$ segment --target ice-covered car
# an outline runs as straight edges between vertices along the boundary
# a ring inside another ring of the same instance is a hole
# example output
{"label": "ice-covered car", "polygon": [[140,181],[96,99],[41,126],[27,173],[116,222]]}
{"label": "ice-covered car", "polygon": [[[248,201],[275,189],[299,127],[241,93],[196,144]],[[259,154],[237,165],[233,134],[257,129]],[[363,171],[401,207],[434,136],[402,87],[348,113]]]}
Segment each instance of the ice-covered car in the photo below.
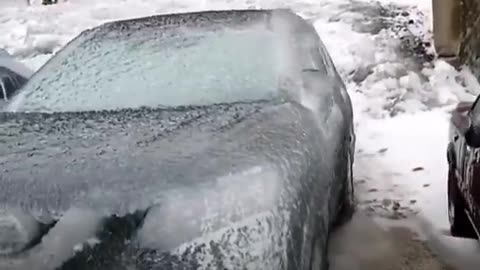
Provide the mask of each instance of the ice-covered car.
{"label": "ice-covered car", "polygon": [[31,70],[21,63],[15,60],[6,50],[0,49],[0,107],[7,101],[9,97],[13,96],[18,89],[24,84],[33,73]]}
{"label": "ice-covered car", "polygon": [[50,60],[31,78],[0,115],[0,204],[5,208],[0,216],[0,246],[5,254],[0,259],[0,269],[251,269],[294,270],[327,269],[326,246],[329,232],[342,214],[350,211],[353,203],[352,166],[355,141],[351,103],[344,85],[313,26],[289,10],[238,10],[234,11],[210,11],[156,16],[108,23],[83,32]]}

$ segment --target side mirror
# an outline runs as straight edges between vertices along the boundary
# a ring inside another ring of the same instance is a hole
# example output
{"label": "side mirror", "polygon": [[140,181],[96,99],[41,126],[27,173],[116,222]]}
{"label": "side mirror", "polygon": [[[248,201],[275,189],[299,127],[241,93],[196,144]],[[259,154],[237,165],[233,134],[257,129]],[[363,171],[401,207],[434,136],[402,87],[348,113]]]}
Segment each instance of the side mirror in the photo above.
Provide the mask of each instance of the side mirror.
{"label": "side mirror", "polygon": [[451,121],[451,122],[459,132],[463,135],[465,135],[470,128],[471,126],[471,120],[468,114],[468,110],[460,110],[457,108],[456,110],[452,112]]}
{"label": "side mirror", "polygon": [[459,110],[455,110],[452,115],[451,121],[456,128],[464,137],[466,142],[470,147],[475,148],[480,148],[480,121],[472,121],[471,116],[468,112],[468,110]]}
{"label": "side mirror", "polygon": [[472,124],[467,130],[464,135],[466,143],[471,147],[474,148],[480,148],[480,125],[474,125]]}

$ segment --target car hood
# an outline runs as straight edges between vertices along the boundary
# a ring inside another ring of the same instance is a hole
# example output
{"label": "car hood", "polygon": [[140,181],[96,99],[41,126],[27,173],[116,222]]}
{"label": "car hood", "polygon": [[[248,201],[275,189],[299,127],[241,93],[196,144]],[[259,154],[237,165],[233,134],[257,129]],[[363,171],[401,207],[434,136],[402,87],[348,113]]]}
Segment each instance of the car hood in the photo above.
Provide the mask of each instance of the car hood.
{"label": "car hood", "polygon": [[[320,129],[318,115],[296,103],[257,102],[249,104],[236,104],[170,109],[146,109],[105,112],[54,114],[0,114],[0,167],[4,170],[0,176],[0,205],[19,206],[26,208],[40,218],[51,215],[63,216],[24,260],[22,256],[3,262],[13,269],[28,269],[30,264],[37,270],[39,262],[54,250],[60,253],[42,269],[56,269],[63,260],[71,257],[71,248],[62,248],[58,251],[56,239],[62,236],[74,244],[79,242],[70,239],[70,234],[87,233],[96,226],[83,226],[91,212],[102,211],[102,215],[113,216],[114,224],[108,222],[99,237],[100,243],[69,261],[63,269],[124,269],[140,265],[149,269],[189,269],[198,264],[207,265],[212,260],[223,265],[219,257],[234,258],[231,263],[241,263],[242,267],[253,269],[267,265],[273,269],[286,269],[285,262],[298,265],[295,253],[287,259],[287,246],[294,245],[296,250],[301,249],[302,240],[295,238],[295,245],[286,242],[294,231],[302,231],[317,218],[322,218],[321,224],[328,224],[333,213],[334,190],[341,182],[334,182],[332,171],[337,165],[338,153],[336,149],[338,134],[331,137]],[[92,254],[100,257],[99,261],[120,266],[90,268]],[[127,217],[146,209],[148,214],[138,224]],[[320,212],[306,210],[314,199],[321,206]],[[319,227],[323,234],[328,231],[328,227]],[[262,260],[251,260],[249,255]],[[86,216],[83,207],[89,208]],[[81,211],[70,211],[79,207]]]}
{"label": "car hood", "polygon": [[[176,192],[186,194],[186,190],[208,190],[219,177],[247,170],[259,165],[275,163],[275,150],[285,148],[285,141],[301,141],[303,124],[297,121],[299,107],[291,104],[274,104],[267,102],[249,103],[168,109],[146,109],[98,112],[46,114],[0,113],[0,166],[3,170],[0,176],[0,205],[25,208],[40,219],[59,216],[71,207],[86,207],[93,208],[107,215],[124,215],[140,209],[145,209],[170,197]],[[275,141],[277,131],[290,129],[290,136],[283,134],[285,139]],[[296,147],[292,142],[290,147]]]}

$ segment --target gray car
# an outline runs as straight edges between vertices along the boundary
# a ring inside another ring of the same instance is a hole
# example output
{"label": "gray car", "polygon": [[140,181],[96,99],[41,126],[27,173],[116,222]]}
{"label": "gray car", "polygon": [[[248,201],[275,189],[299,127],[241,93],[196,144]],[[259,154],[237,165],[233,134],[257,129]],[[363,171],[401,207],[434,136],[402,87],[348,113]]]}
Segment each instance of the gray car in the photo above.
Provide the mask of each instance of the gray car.
{"label": "gray car", "polygon": [[352,166],[355,140],[351,102],[345,88],[325,48],[312,25],[289,10],[235,10],[163,15],[108,23],[83,32],[43,66],[10,101],[0,116],[0,205],[4,206],[0,219],[0,269],[249,269],[296,270],[325,269],[328,235],[335,223],[353,208]]}

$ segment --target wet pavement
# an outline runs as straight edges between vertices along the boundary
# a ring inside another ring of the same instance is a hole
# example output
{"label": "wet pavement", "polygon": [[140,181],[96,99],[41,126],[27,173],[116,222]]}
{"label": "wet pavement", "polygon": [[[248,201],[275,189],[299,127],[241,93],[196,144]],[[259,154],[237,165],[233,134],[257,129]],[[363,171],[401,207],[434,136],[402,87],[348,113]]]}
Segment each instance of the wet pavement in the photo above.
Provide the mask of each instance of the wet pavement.
{"label": "wet pavement", "polygon": [[336,230],[332,236],[329,247],[330,259],[330,270],[371,270],[375,269],[382,270],[448,270],[458,269],[452,267],[441,261],[415,233],[407,227],[395,227],[385,228],[368,216],[363,212],[357,212],[354,216],[351,221]]}

